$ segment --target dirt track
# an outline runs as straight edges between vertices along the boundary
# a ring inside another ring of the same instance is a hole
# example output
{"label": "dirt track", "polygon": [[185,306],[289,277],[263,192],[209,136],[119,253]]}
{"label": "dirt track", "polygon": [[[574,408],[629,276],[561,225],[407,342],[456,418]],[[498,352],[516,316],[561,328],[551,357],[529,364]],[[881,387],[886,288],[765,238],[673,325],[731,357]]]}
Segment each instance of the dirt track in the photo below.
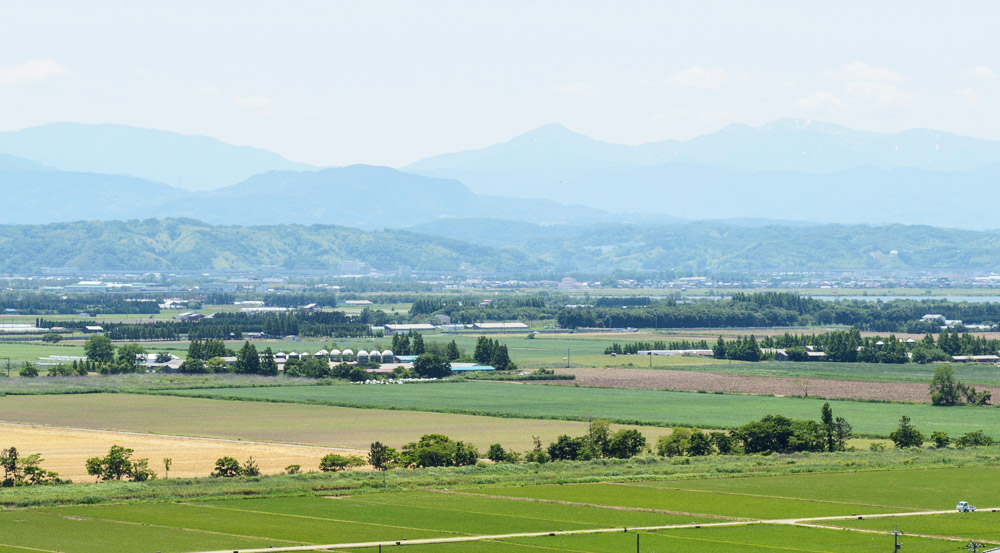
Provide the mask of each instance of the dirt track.
{"label": "dirt track", "polygon": [[[555,369],[559,373],[573,374],[577,378],[573,381],[551,381],[557,384],[638,389],[720,392],[788,396],[816,396],[828,398],[839,398],[918,402],[930,402],[928,384],[904,382],[880,382],[810,378],[768,377],[689,371],[606,368],[608,369]],[[978,389],[991,391],[994,397],[1000,397],[1000,387],[976,387]]]}

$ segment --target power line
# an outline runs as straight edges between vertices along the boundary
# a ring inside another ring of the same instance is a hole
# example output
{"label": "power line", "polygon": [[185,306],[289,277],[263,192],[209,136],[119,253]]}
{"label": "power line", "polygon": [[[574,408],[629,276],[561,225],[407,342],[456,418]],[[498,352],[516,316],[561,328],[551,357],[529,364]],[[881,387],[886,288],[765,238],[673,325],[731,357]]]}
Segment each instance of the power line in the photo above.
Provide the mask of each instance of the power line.
{"label": "power line", "polygon": [[979,553],[979,549],[985,546],[985,544],[978,542],[974,539],[967,544],[965,548],[969,551],[975,553]]}
{"label": "power line", "polygon": [[899,529],[894,529],[891,533],[894,538],[894,552],[898,552],[901,548],[901,544],[899,542],[899,538],[904,534],[901,532],[897,530]]}

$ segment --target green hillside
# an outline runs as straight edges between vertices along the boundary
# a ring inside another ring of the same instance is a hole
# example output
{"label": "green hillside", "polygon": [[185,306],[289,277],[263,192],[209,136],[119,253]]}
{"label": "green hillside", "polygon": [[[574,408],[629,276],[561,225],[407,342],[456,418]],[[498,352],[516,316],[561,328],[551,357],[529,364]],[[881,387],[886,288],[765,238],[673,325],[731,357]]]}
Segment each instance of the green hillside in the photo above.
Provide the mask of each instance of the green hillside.
{"label": "green hillside", "polygon": [[541,266],[515,251],[474,245],[448,238],[428,236],[400,230],[368,231],[328,225],[214,226],[188,219],[151,219],[140,221],[87,221],[38,225],[0,225],[0,273],[26,273],[45,267],[78,267],[82,269],[141,269],[164,270],[248,269],[272,266],[294,269],[327,269],[342,261],[364,261],[376,266],[406,266],[416,270],[439,270],[502,271],[539,270]]}

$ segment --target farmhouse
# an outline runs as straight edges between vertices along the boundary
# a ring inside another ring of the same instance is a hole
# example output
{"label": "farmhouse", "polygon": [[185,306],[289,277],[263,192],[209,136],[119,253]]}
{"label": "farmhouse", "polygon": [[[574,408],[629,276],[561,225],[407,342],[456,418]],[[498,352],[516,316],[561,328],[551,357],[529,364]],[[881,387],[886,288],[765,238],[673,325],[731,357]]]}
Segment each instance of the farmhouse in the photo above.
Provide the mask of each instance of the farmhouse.
{"label": "farmhouse", "polygon": [[713,351],[709,349],[705,350],[701,349],[689,349],[687,350],[641,350],[637,351],[638,355],[669,356],[679,355],[708,356],[713,356]]}
{"label": "farmhouse", "polygon": [[436,327],[430,324],[386,324],[383,328],[384,334],[404,334],[412,332],[427,332],[436,330]]}
{"label": "farmhouse", "polygon": [[103,333],[104,329],[100,326],[85,326],[83,332],[85,333],[92,334]]}
{"label": "farmhouse", "polygon": [[185,312],[173,317],[174,320],[180,322],[198,322],[206,318],[206,316],[202,314],[194,312]]}
{"label": "farmhouse", "polygon": [[490,322],[474,323],[472,327],[476,330],[493,331],[499,331],[526,330],[530,327],[524,323],[515,321],[513,322]]}
{"label": "farmhouse", "polygon": [[958,362],[965,362],[988,363],[996,364],[1000,363],[1000,356],[994,355],[981,355],[963,356],[953,356],[951,360]]}

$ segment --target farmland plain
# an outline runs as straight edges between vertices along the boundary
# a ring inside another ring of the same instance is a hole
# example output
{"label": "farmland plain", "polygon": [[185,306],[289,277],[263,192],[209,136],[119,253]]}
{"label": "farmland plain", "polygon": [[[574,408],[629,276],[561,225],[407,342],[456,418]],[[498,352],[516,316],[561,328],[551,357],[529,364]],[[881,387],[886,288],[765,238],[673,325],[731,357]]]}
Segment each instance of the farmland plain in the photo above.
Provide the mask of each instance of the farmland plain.
{"label": "farmland plain", "polygon": [[[419,553],[484,552],[554,550],[599,553],[631,550],[639,539],[642,551],[720,551],[852,553],[878,550],[893,542],[887,530],[892,526],[906,527],[905,549],[929,553],[955,549],[972,533],[987,541],[995,536],[976,533],[994,528],[1000,515],[990,511],[967,514],[922,515],[918,509],[948,511],[957,499],[988,499],[992,493],[980,483],[995,476],[997,468],[965,467],[932,469],[709,478],[650,483],[614,481],[559,485],[423,487],[419,489],[346,494],[328,497],[321,493],[292,496],[39,507],[0,511],[0,551],[43,550],[64,553],[86,553],[111,550],[181,552],[330,544],[333,551],[377,551],[377,547],[336,546],[380,541],[390,552],[397,543]],[[880,482],[885,487],[866,489],[855,498],[842,496],[858,483]],[[414,540],[474,540],[469,542],[416,545]],[[751,493],[732,495],[744,482]],[[891,487],[892,495],[878,494]],[[886,518],[867,519],[869,514]]]}
{"label": "farmland plain", "polygon": [[[530,385],[511,383],[476,382],[418,383],[397,386],[334,386],[183,390],[164,392],[186,396],[335,405],[355,407],[477,414],[505,417],[548,418],[583,420],[602,418],[621,423],[657,425],[677,425],[713,428],[731,428],[771,414],[780,414],[792,418],[816,420],[825,400],[812,398],[711,394],[665,391]],[[860,402],[844,400],[829,400],[834,412],[848,420],[857,434],[884,437],[894,430],[900,417],[909,416],[917,427],[928,431],[941,430],[957,436],[978,429],[994,435],[999,411],[994,408],[970,407],[937,407],[926,404]]]}
{"label": "farmland plain", "polygon": [[[427,433],[442,433],[484,448],[493,443],[502,443],[505,447],[523,451],[532,447],[532,436],[539,436],[546,444],[562,434],[579,435],[586,433],[587,426],[584,422],[519,418],[500,418],[444,413],[334,407],[323,405],[229,401],[173,396],[118,394],[61,394],[57,395],[9,396],[0,398],[0,421],[56,427],[135,432],[153,434],[306,445],[367,450],[371,442],[378,440],[396,448]],[[651,440],[668,432],[666,428],[644,427],[640,430]],[[355,391],[364,386],[349,386]],[[371,386],[385,389],[391,386]]]}

